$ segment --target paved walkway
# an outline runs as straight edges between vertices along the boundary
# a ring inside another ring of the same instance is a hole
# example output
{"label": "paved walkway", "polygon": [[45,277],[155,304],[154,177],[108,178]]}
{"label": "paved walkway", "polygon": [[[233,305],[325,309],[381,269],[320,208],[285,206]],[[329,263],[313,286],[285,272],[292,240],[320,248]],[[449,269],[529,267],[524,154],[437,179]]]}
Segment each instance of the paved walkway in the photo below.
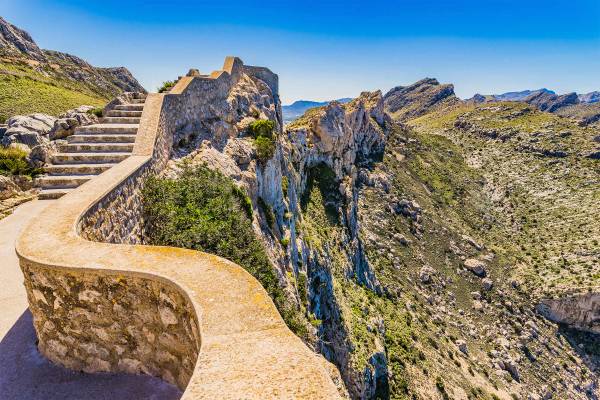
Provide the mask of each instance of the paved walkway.
{"label": "paved walkway", "polygon": [[14,248],[14,242],[21,229],[41,211],[46,207],[51,205],[53,201],[31,201],[18,207],[12,215],[0,220],[0,399],[5,400],[59,400],[74,399],[99,400],[144,399],[163,400],[180,399],[181,393],[178,389],[155,378],[141,375],[105,374],[85,374],[68,370],[50,363],[37,350],[35,333],[32,322],[32,317],[27,308],[26,294],[23,285],[23,277],[20,270]]}

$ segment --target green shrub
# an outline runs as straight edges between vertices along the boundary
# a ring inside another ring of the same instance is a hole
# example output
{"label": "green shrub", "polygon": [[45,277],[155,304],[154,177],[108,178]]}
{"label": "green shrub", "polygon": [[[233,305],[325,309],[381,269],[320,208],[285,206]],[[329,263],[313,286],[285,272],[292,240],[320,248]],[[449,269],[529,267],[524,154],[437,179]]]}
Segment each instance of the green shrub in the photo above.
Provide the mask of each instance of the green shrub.
{"label": "green shrub", "polygon": [[42,169],[31,168],[27,161],[27,153],[21,149],[15,148],[4,148],[0,147],[0,175],[25,175],[33,177],[42,173]]}
{"label": "green shrub", "polygon": [[269,120],[256,120],[249,125],[248,129],[250,133],[255,139],[261,137],[273,138],[273,131],[275,125],[273,121]]}
{"label": "green shrub", "polygon": [[158,93],[162,93],[170,91],[175,85],[176,83],[176,81],[166,81],[157,89],[158,91]]}
{"label": "green shrub", "polygon": [[179,179],[171,179],[151,177],[146,180],[142,193],[145,227],[145,239],[147,244],[172,246],[203,251],[224,257],[240,265],[255,277],[263,286],[273,300],[289,327],[299,336],[306,337],[308,333],[299,311],[291,304],[287,303],[284,293],[279,285],[277,276],[262,244],[256,237],[252,228],[252,222],[247,209],[246,197],[241,197],[239,193],[240,189],[229,178],[204,166],[193,168],[185,168]]}
{"label": "green shrub", "polygon": [[286,237],[287,238],[282,238],[280,241],[281,245],[286,248],[287,248],[290,242],[290,239]]}
{"label": "green shrub", "polygon": [[103,115],[103,108],[97,107],[92,109],[91,109],[86,112],[93,115],[94,115],[99,118],[101,118]]}
{"label": "green shrub", "polygon": [[274,229],[275,221],[275,216],[273,211],[271,207],[266,203],[262,197],[258,197],[258,204],[265,216],[267,224],[272,230]]}
{"label": "green shrub", "polygon": [[275,152],[275,143],[273,139],[266,137],[260,136],[254,141],[256,149],[257,157],[261,162],[265,162],[272,158]]}
{"label": "green shrub", "polygon": [[249,132],[255,140],[254,142],[258,159],[262,162],[265,162],[272,158],[275,152],[275,141],[273,131],[275,125],[273,121],[269,120],[258,120],[251,123],[248,128]]}
{"label": "green shrub", "polygon": [[283,176],[281,181],[282,191],[284,196],[287,197],[288,195],[289,181],[287,176]]}

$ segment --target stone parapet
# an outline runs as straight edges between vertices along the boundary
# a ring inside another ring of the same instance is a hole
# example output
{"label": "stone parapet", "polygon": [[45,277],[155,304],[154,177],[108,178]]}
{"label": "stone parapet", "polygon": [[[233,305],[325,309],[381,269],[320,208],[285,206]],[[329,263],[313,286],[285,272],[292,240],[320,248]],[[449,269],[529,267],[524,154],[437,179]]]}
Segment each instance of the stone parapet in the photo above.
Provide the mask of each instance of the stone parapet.
{"label": "stone parapet", "polygon": [[184,391],[183,399],[338,399],[340,394],[328,373],[328,364],[304,345],[286,326],[268,295],[259,283],[240,266],[214,255],[178,248],[142,245],[140,194],[143,178],[162,169],[170,155],[172,136],[178,126],[193,123],[201,109],[228,90],[236,76],[236,68],[244,67],[240,59],[228,58],[223,70],[207,76],[182,77],[169,94],[150,94],[146,101],[132,156],[56,201],[22,232],[15,246],[21,265],[41,352],[52,361],[69,368],[91,372],[122,372],[151,374],[177,385]]}

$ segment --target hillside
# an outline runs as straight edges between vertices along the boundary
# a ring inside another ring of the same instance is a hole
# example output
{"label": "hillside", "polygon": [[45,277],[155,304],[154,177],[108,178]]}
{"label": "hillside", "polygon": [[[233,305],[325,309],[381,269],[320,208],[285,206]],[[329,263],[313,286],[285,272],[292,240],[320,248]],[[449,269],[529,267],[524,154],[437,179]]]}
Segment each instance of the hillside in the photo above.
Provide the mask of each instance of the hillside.
{"label": "hillside", "polygon": [[103,105],[111,98],[124,91],[145,91],[126,68],[98,68],[75,56],[54,51],[40,49],[28,33],[16,27],[0,17],[0,124],[10,116],[39,112],[55,115],[83,104],[99,106]]}

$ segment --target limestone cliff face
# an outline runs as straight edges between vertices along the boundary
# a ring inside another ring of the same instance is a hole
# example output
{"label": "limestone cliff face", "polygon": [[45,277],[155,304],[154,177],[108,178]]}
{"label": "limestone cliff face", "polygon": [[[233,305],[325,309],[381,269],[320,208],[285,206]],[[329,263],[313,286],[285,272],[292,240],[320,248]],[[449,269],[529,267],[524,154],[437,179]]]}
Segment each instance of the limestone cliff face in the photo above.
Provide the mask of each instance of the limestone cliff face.
{"label": "limestone cliff face", "polygon": [[[314,112],[283,131],[276,75],[264,68],[244,66],[237,60],[230,86],[207,93],[202,123],[194,126],[181,126],[175,136],[173,158],[165,175],[176,175],[184,164],[203,163],[224,173],[246,189],[253,203],[255,232],[262,238],[290,302],[303,311],[309,335],[308,343],[338,366],[353,398],[371,398],[375,388],[375,374],[385,374],[385,355],[375,356],[369,365],[357,368],[351,359],[351,338],[340,305],[345,300],[336,298],[336,280],[357,282],[373,291],[379,291],[379,285],[366,259],[358,232],[357,206],[358,202],[357,182],[360,178],[360,168],[370,157],[383,151],[389,119],[383,110],[383,98],[380,92],[364,93],[353,101],[343,105],[335,102]],[[333,185],[330,207],[338,220],[336,226],[345,263],[341,269],[332,266],[337,262],[327,250],[311,242],[306,226],[310,218],[303,206],[303,199],[314,185],[315,175],[322,170],[329,171]],[[269,119],[275,122],[276,146],[274,157],[266,161],[258,161],[253,140],[247,132],[248,125],[258,119]],[[268,213],[274,221],[270,223]]]}

